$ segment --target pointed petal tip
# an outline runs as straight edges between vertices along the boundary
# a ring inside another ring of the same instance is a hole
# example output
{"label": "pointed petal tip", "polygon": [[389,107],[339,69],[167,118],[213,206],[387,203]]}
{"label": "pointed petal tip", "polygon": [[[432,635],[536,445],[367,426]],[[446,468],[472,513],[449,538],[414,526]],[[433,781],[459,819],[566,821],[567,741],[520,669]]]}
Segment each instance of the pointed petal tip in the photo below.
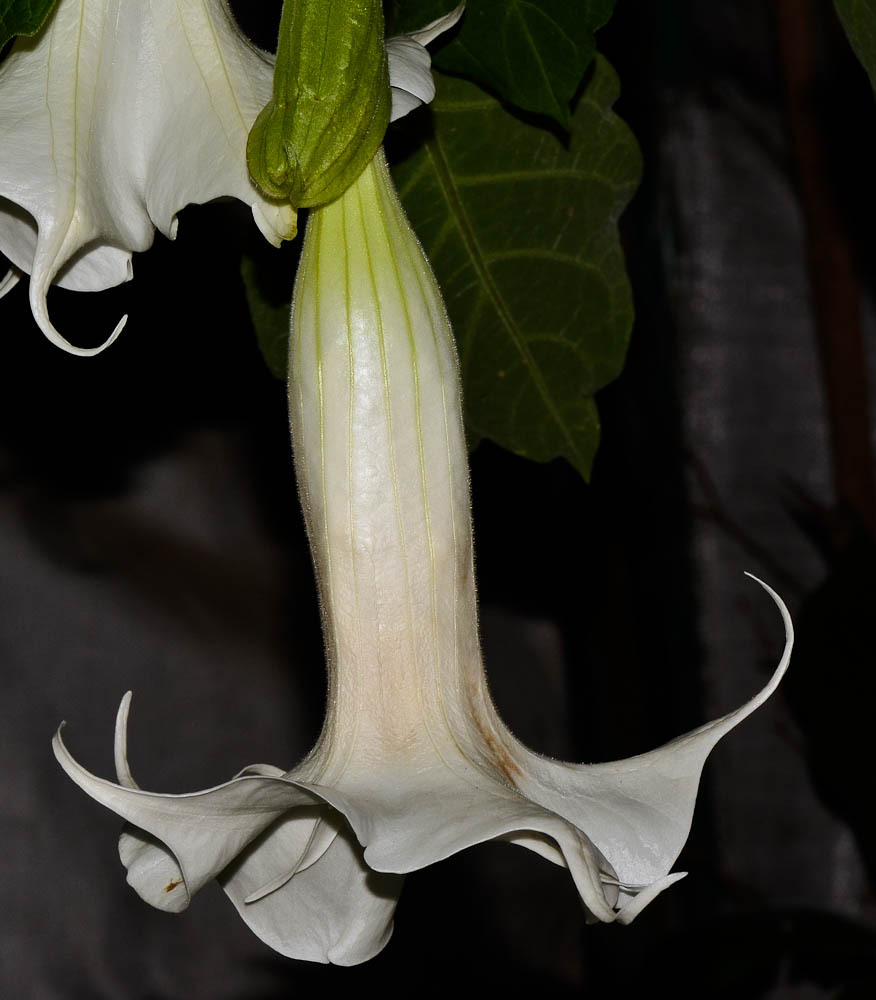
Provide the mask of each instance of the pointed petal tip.
{"label": "pointed petal tip", "polygon": [[675,872],[657,880],[640,891],[616,913],[616,922],[622,925],[628,925],[659,895],[666,889],[686,876],[688,872]]}
{"label": "pointed petal tip", "polygon": [[708,736],[707,743],[702,744],[708,748],[702,758],[703,763],[710,751],[719,740],[766,702],[777,689],[790,663],[795,637],[791,615],[783,600],[773,588],[750,572],[744,574],[760,585],[772,599],[780,613],[784,624],[785,638],[782,654],[772,674],[762,688],[746,702],[734,710],[680,737],[664,747],[651,752],[657,754],[681,744],[695,742]]}
{"label": "pointed petal tip", "polygon": [[785,626],[786,638],[786,642],[793,642],[794,636],[794,629],[790,613],[785,603],[778,593],[769,585],[761,579],[749,571],[744,571],[744,575],[758,583],[770,596],[780,611]]}
{"label": "pointed petal tip", "polygon": [[16,269],[11,267],[0,281],[0,298],[4,297],[9,291],[17,285],[21,277],[21,272]]}
{"label": "pointed petal tip", "polygon": [[73,773],[78,766],[66,746],[62,736],[62,732],[67,726],[66,720],[61,721],[52,739],[52,746],[54,755],[64,770],[73,778]]}
{"label": "pointed petal tip", "polygon": [[129,689],[124,695],[121,700],[116,719],[114,741],[114,761],[118,783],[129,788],[139,788],[133,777],[127,758],[127,727],[132,697],[132,693]]}
{"label": "pointed petal tip", "polygon": [[464,13],[466,4],[463,0],[453,10],[431,22],[418,31],[410,33],[410,37],[424,46],[430,43],[441,34],[452,28],[460,19]]}
{"label": "pointed petal tip", "polygon": [[789,666],[795,638],[794,628],[790,613],[784,601],[774,589],[765,582],[750,572],[745,571],[745,575],[760,585],[772,599],[779,611],[783,621],[785,633],[785,643],[782,655],[777,666],[770,679],[761,691],[743,708],[751,706],[750,711],[757,707],[769,698],[776,689]]}

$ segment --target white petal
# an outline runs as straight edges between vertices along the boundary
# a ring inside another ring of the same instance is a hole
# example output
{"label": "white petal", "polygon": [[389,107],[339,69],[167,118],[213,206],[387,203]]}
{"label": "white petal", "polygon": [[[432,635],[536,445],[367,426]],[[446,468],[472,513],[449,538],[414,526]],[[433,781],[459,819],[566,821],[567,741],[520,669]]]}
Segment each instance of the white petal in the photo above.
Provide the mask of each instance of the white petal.
{"label": "white petal", "polygon": [[660,893],[685,875],[669,872],[688,835],[702,766],[716,742],[770,697],[787,668],[793,643],[793,630],[787,609],[774,591],[759,580],[780,609],[786,632],[786,646],[775,672],[763,689],[742,707],[650,753],[623,761],[600,765],[573,765],[542,758],[520,746],[513,755],[519,766],[502,776],[475,765],[461,754],[433,761],[431,766],[384,760],[378,772],[370,762],[351,762],[335,787],[307,785],[346,816],[365,848],[365,862],[378,871],[405,873],[430,865],[472,845],[492,839],[501,839],[524,846],[569,869],[587,911],[600,921],[629,923]]}
{"label": "white petal", "polygon": [[[702,768],[715,744],[771,696],[788,667],[793,644],[793,628],[789,614],[779,595],[763,582],[753,578],[768,592],[780,610],[785,628],[785,648],[776,670],[761,691],[740,708],[649,753],[621,761],[597,765],[574,765],[543,758],[529,752],[519,758],[522,772],[520,792],[583,829],[610,862],[623,884],[648,886],[665,878],[688,837]],[[633,915],[645,905],[637,895]],[[633,898],[631,894],[621,892],[622,902]]]}
{"label": "white petal", "polygon": [[[239,32],[222,0],[127,2],[123,0],[61,0],[44,29],[33,39],[18,39],[0,69],[0,249],[18,269],[31,274],[31,306],[40,328],[57,344],[78,355],[97,352],[73,347],[51,326],[44,300],[51,283],[78,290],[101,290],[131,277],[131,253],[150,247],[156,226],[171,239],[175,233],[177,212],[186,205],[231,195],[250,204],[261,229],[276,243],[290,224],[289,211],[264,201],[249,180],[244,156],[248,128],[271,93],[271,58],[253,48]],[[103,348],[119,334],[120,323]]]}
{"label": "white petal", "polygon": [[391,122],[396,120],[422,104],[431,102],[435,94],[435,86],[431,71],[431,59],[427,49],[409,36],[398,36],[387,41],[386,46],[388,57],[390,82],[392,90],[392,99]]}
{"label": "white petal", "polygon": [[465,1],[448,13],[434,20],[422,28],[410,34],[413,39],[422,45],[427,45],[440,35],[451,28],[458,22],[465,10]]}
{"label": "white petal", "polygon": [[10,268],[0,282],[0,298],[6,295],[18,282],[21,276],[21,272],[15,268]]}
{"label": "white petal", "polygon": [[[317,797],[283,778],[246,776],[205,791],[181,795],[163,795],[121,786],[96,776],[77,763],[63,743],[59,730],[52,743],[55,755],[64,770],[87,794],[132,824],[137,830],[127,829],[119,848],[126,864],[136,863],[136,871],[128,877],[140,895],[155,905],[161,905],[162,895],[177,891],[171,884],[176,878],[183,878],[182,888],[189,898],[218,873],[251,842],[284,813],[297,807],[312,806]],[[167,882],[161,881],[169,871],[172,875]]]}
{"label": "white petal", "polygon": [[[257,902],[286,885],[294,877],[318,862],[330,847],[341,829],[347,827],[344,818],[331,809],[324,807],[314,807],[312,817],[302,810],[278,820],[274,827],[263,835],[262,841],[276,839],[284,843],[283,863],[273,867],[274,875],[247,894],[242,902],[249,904]],[[288,832],[294,832],[297,842],[289,842]]]}
{"label": "white petal", "polygon": [[139,788],[131,772],[127,757],[127,726],[133,692],[127,691],[122,699],[117,714],[116,720],[114,744],[114,760],[118,783],[124,787],[131,788]]}
{"label": "white petal", "polygon": [[167,912],[180,913],[189,906],[192,893],[174,854],[158,840],[132,824],[126,823],[120,836],[118,846],[119,857],[127,872],[127,882],[145,902]]}
{"label": "white petal", "polygon": [[400,88],[391,87],[391,121],[394,121],[406,115],[415,110],[423,104],[423,100]]}
{"label": "white petal", "polygon": [[119,839],[119,856],[127,871],[127,880],[144,901],[167,912],[180,912],[188,906],[192,895],[210,879],[216,876],[248,926],[267,944],[288,957],[345,965],[357,964],[379,953],[391,935],[393,914],[403,881],[402,876],[372,872],[364,862],[361,849],[344,818],[314,793],[295,784],[276,767],[254,764],[226,785],[189,795],[158,795],[138,790],[128,763],[126,730],[131,698],[130,691],[123,697],[116,720],[115,757],[119,785],[99,778],[82,768],[69,754],[58,732],[53,744],[57,759],[71,778],[92,797],[128,821]]}
{"label": "white petal", "polygon": [[[319,855],[305,864],[314,818],[296,813],[281,818],[227,867],[218,880],[249,927],[269,946],[291,958],[350,966],[368,960],[382,949],[391,936],[393,915],[404,877],[373,872],[363,861],[361,848],[349,827],[335,811],[323,806],[321,825],[331,838]],[[275,873],[301,854],[301,867],[268,893],[262,894]]]}
{"label": "white petal", "polygon": [[515,840],[515,833],[536,834],[549,841],[555,854],[550,859],[568,867],[586,909],[601,921],[610,922],[616,919],[612,907],[617,895],[613,869],[585,833],[558,816],[515,793],[499,781],[476,770],[461,757],[448,767],[438,766],[427,772],[417,768],[393,770],[387,763],[379,773],[349,772],[338,787],[306,785],[345,815],[360,842],[365,845],[364,861],[377,872],[404,874],[426,867],[474,845],[495,839]]}
{"label": "white petal", "polygon": [[616,919],[619,924],[626,925],[630,924],[640,912],[668,887],[677,882],[686,876],[687,872],[677,872],[665,876],[640,889],[625,902],[622,901]]}
{"label": "white petal", "polygon": [[437,19],[418,31],[388,39],[386,43],[392,98],[391,121],[397,120],[424,103],[431,102],[436,92],[431,72],[431,59],[425,46],[455,25],[464,12],[465,3],[462,3],[449,13]]}

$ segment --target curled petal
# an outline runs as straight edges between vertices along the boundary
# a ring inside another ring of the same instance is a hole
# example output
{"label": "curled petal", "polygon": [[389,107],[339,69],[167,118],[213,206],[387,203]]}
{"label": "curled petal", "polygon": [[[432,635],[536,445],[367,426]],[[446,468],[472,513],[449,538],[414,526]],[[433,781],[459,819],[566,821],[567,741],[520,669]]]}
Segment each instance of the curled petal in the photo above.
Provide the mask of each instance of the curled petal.
{"label": "curled petal", "polygon": [[[785,626],[785,648],[775,671],[763,689],[740,708],[653,751],[626,760],[596,765],[574,765],[544,758],[524,749],[518,756],[521,770],[520,790],[524,795],[586,830],[596,846],[610,862],[623,886],[653,886],[666,876],[688,837],[703,764],[718,741],[761,705],[774,692],[789,664],[793,644],[793,628],[788,610],[777,593],[765,583],[752,576],[768,593],[779,609]],[[630,919],[644,907],[642,891],[620,889],[622,913],[634,905]]]}
{"label": "curled petal", "polygon": [[425,46],[429,44],[442,34],[450,29],[460,20],[465,9],[465,1],[461,3],[447,14],[437,18],[422,28],[408,35],[421,45]]}
{"label": "curled petal", "polygon": [[431,71],[431,59],[427,49],[409,36],[398,36],[387,41],[386,46],[389,59],[390,82],[392,94],[391,121],[397,120],[423,104],[431,102],[435,94],[435,86]]}
{"label": "curled petal", "polygon": [[[240,854],[222,873],[218,880],[246,923],[260,939],[286,957],[351,966],[370,959],[384,947],[392,933],[392,917],[403,883],[403,876],[374,872],[364,862],[360,845],[342,816],[325,805],[321,809],[285,815]],[[280,879],[273,877],[278,870],[284,873]],[[285,871],[292,859],[293,870]]]}
{"label": "curled petal", "polygon": [[510,746],[516,764],[503,776],[473,765],[472,758],[444,749],[442,759],[427,767],[406,767],[386,760],[380,772],[351,763],[335,786],[305,785],[345,815],[365,850],[364,859],[376,871],[406,873],[428,866],[470,846],[493,839],[516,843],[568,868],[588,912],[599,921],[630,923],[658,894],[685,875],[669,872],[689,833],[701,770],[714,744],[771,696],[789,664],[794,634],[787,608],[773,590],[757,579],[779,608],[786,628],[785,650],[773,675],[761,691],[740,708],[652,752],[628,760],[600,765],[573,765],[540,757],[518,744]]}
{"label": "curled petal", "polygon": [[15,268],[10,268],[0,282],[0,298],[6,295],[18,282],[21,276],[21,272]]}
{"label": "curled petal", "polygon": [[51,343],[68,353],[81,357],[95,356],[111,345],[118,337],[126,324],[128,315],[122,316],[109,336],[102,344],[93,348],[81,348],[68,341],[55,327],[49,318],[46,299],[48,289],[54,275],[49,271],[31,277],[29,289],[29,296],[32,314],[39,328]]}
{"label": "curled petal", "polygon": [[158,909],[173,913],[181,912],[188,907],[193,892],[174,854],[159,840],[133,824],[126,823],[120,836],[118,846],[119,857],[127,873],[126,881],[144,901]]}
{"label": "curled petal", "polygon": [[[315,815],[311,818],[298,811],[295,816],[284,817],[275,825],[279,828],[268,832],[284,843],[281,864],[274,866],[272,870],[281,872],[247,894],[243,901],[247,904],[255,903],[283,887],[294,877],[318,862],[328,850],[341,829],[346,826],[343,817],[328,808],[315,809]],[[304,843],[291,844],[288,838],[281,835],[294,825],[297,837],[307,836]],[[271,839],[267,834],[264,839]]]}
{"label": "curled petal", "polygon": [[391,936],[393,912],[404,880],[401,876],[371,871],[363,860],[362,850],[343,816],[326,804],[317,792],[300,786],[271,765],[253,765],[224,785],[191,795],[160,795],[139,790],[128,763],[126,731],[131,699],[130,691],[122,699],[116,721],[115,762],[119,785],[99,778],[82,768],[72,757],[57,732],[53,744],[56,757],[69,776],[92,797],[127,820],[119,841],[119,855],[127,871],[127,880],[144,901],[167,912],[180,912],[188,906],[191,896],[214,876],[252,930],[271,947],[289,957],[345,965],[363,962],[381,950]]}
{"label": "curled petal", "polygon": [[551,860],[568,867],[586,909],[602,922],[614,921],[613,903],[617,898],[615,871],[587,835],[561,817],[515,794],[496,780],[491,780],[459,760],[443,772],[387,770],[378,776],[346,774],[339,787],[309,786],[346,817],[360,842],[365,846],[364,860],[377,872],[404,874],[423,868],[469,847],[495,839],[515,840],[514,833],[534,834],[550,845]]}
{"label": "curled petal", "polygon": [[657,879],[648,885],[640,887],[636,887],[634,891],[622,889],[619,901],[620,905],[616,915],[616,921],[622,925],[629,925],[641,911],[666,889],[686,876],[687,872],[677,872],[669,874]]}
{"label": "curled petal", "polygon": [[[205,791],[181,795],[162,795],[119,785],[96,776],[78,764],[64,745],[60,728],[53,741],[55,755],[64,770],[85,792],[138,829],[125,831],[128,837],[120,847],[125,863],[137,862],[132,884],[139,894],[154,904],[176,889],[160,881],[168,871],[179,874],[187,900],[288,809],[314,804],[318,797],[285,779],[255,775],[236,778],[227,783]],[[168,854],[177,867],[171,869]]]}
{"label": "curled petal", "polygon": [[431,72],[431,59],[425,46],[457,23],[464,11],[465,4],[461,3],[451,12],[435,20],[418,31],[390,38],[386,43],[392,99],[391,121],[397,120],[424,103],[431,102],[435,94],[435,87]]}
{"label": "curled petal", "polygon": [[127,691],[121,700],[116,719],[114,743],[114,760],[118,783],[123,787],[135,789],[139,787],[133,777],[127,758],[127,727],[132,697],[132,691]]}

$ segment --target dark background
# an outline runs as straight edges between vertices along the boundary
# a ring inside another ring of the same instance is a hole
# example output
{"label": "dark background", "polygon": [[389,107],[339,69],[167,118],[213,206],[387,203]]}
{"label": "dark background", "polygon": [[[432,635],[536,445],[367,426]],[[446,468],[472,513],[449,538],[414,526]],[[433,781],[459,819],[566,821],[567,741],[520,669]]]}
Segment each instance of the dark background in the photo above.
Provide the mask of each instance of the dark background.
{"label": "dark background", "polygon": [[[259,359],[239,277],[239,252],[255,254],[293,283],[295,250],[263,247],[244,207],[231,203],[184,210],[177,239],[136,257],[134,282],[93,297],[53,290],[49,305],[58,329],[81,345],[100,343],[123,311],[131,316],[119,342],[97,359],[69,358],[44,341],[29,316],[23,285],[0,303],[5,358],[0,373],[0,657],[3,667],[0,995],[64,1000],[256,1000],[305,990],[406,989],[425,996],[532,987],[549,996],[639,993],[780,1000],[876,996],[872,750],[874,565],[871,421],[861,400],[875,367],[872,303],[874,97],[826,2],[768,3],[752,0],[721,4],[620,0],[614,20],[598,38],[625,85],[618,108],[643,144],[646,177],[623,223],[638,316],[626,371],[600,398],[605,438],[589,487],[562,461],[540,467],[484,444],[471,458],[484,650],[493,692],[510,727],[535,749],[571,760],[605,760],[643,751],[740,704],[762,685],[781,651],[781,623],[767,598],[741,574],[748,569],[779,588],[795,616],[800,638],[791,670],[776,697],[718,747],[707,765],[691,837],[677,867],[692,872],[627,928],[586,926],[568,873],[517,847],[486,844],[408,878],[388,949],[365,966],[345,971],[283,960],[253,938],[214,885],[178,918],[149,909],[127,888],[116,855],[117,820],[68,782],[51,757],[49,738],[63,717],[71,750],[91,769],[110,776],[113,715],[123,691],[134,688],[129,755],[140,784],[164,792],[214,785],[256,760],[289,766],[308,750],[320,726],[324,683],[317,608],[288,445],[284,392]],[[247,28],[268,45],[271,30],[240,4]]]}

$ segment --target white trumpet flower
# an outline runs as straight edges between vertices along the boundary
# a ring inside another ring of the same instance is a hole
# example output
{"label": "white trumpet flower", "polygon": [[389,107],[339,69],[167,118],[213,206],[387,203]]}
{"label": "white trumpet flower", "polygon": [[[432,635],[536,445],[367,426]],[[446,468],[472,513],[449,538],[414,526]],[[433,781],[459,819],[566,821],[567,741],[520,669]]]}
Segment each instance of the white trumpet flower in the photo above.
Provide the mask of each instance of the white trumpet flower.
{"label": "white trumpet flower", "polygon": [[262,198],[248,178],[245,157],[247,131],[271,90],[272,62],[243,38],[223,1],[201,0],[181,4],[167,0],[61,0],[36,38],[19,38],[0,68],[0,250],[17,269],[30,274],[30,305],[40,329],[57,345],[80,356],[97,353],[118,337],[127,317],[123,317],[105,344],[92,350],[74,347],[52,326],[45,299],[51,283],[73,290],[94,291],[111,287],[132,278],[131,253],[149,248],[156,228],[169,238],[175,237],[178,212],[186,205],[230,195],[250,204],[261,231],[275,244],[294,233],[294,213]]}
{"label": "white trumpet flower", "polygon": [[126,697],[116,727],[117,784],[98,778],[78,765],[57,735],[54,749],[63,768],[87,793],[130,822],[119,847],[132,886],[152,905],[179,910],[209,878],[216,876],[250,927],[271,947],[292,956],[351,965],[375,954],[387,940],[402,876],[487,839],[511,840],[568,869],[589,915],[601,921],[627,923],[681,874],[670,871],[689,831],[702,764],[717,741],[768,698],[786,669],[792,645],[792,623],[779,597],[765,585],[785,620],[786,649],[770,682],[743,707],[650,753],[615,763],[581,766],[543,758],[518,742],[500,720],[487,689],[479,648],[466,449],[461,416],[458,367],[452,334],[435,278],[401,208],[381,152],[343,197],[311,213],[294,293],[290,362],[290,409],[296,468],[321,598],[329,677],[327,717],[320,738],[308,757],[290,772],[259,765],[214,789],[187,795],[160,795],[139,790],[130,775],[125,752]]}
{"label": "white trumpet flower", "polygon": [[[295,211],[263,197],[249,178],[246,161],[247,131],[272,93],[273,57],[257,49],[242,35],[224,0],[60,0],[45,26],[34,38],[19,38],[0,67],[0,251],[16,269],[0,281],[0,298],[15,285],[19,272],[30,274],[30,306],[38,326],[54,344],[76,355],[95,355],[116,340],[128,317],[124,316],[99,348],[74,347],[52,324],[45,301],[50,285],[80,291],[99,291],[132,278],[132,253],[150,248],[156,228],[173,240],[180,209],[228,195],[249,204],[261,232],[275,245],[295,235]],[[461,7],[417,33],[388,42],[390,79],[393,89],[393,119],[430,98],[434,92],[424,44],[457,21]]]}

